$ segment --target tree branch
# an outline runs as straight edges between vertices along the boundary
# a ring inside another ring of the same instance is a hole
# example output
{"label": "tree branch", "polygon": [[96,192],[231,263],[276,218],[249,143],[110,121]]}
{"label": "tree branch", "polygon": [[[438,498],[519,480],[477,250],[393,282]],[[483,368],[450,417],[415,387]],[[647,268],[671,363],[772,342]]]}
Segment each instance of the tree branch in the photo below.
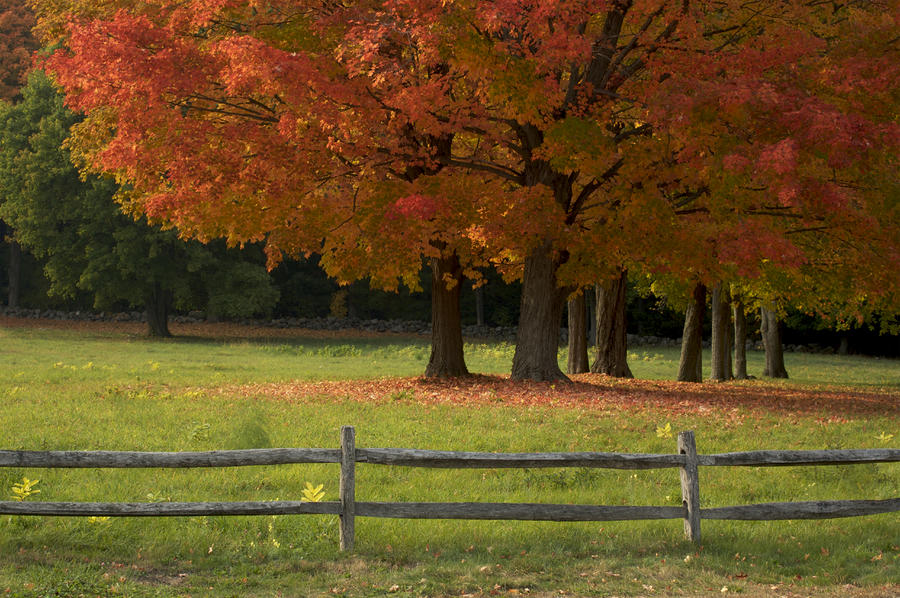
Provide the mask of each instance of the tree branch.
{"label": "tree branch", "polygon": [[443,165],[487,172],[520,185],[524,184],[523,177],[521,174],[511,169],[494,164],[471,159],[466,159],[454,158],[451,156],[437,156],[437,162]]}

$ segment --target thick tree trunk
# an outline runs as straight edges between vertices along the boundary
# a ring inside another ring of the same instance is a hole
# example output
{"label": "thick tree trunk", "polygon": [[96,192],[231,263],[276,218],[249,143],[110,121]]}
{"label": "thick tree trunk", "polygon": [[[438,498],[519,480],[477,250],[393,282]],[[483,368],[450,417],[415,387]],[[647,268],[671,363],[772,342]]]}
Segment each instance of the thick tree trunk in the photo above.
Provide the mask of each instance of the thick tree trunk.
{"label": "thick tree trunk", "polygon": [[720,282],[713,288],[711,301],[712,307],[711,313],[712,323],[711,362],[711,380],[724,381],[731,379],[731,340],[730,336],[731,320],[731,313],[729,296],[724,284]]}
{"label": "thick tree trunk", "polygon": [[431,259],[432,277],[432,330],[431,355],[424,376],[431,378],[442,378],[461,377],[469,375],[464,359],[463,342],[460,309],[460,299],[463,277],[459,259],[456,253]]}
{"label": "thick tree trunk", "polygon": [[147,293],[145,298],[145,302],[148,330],[148,334],[152,337],[170,337],[171,334],[168,328],[168,316],[170,300],[170,293],[162,289],[160,284],[156,283]]}
{"label": "thick tree trunk", "polygon": [[559,332],[565,300],[572,289],[557,287],[557,272],[561,261],[555,256],[550,242],[546,241],[532,251],[525,261],[519,322],[511,375],[512,380],[550,381],[567,379],[558,365]]}
{"label": "thick tree trunk", "polygon": [[9,244],[8,283],[8,307],[13,308],[19,307],[21,291],[21,271],[22,255],[21,246],[14,240],[10,239]]}
{"label": "thick tree trunk", "polygon": [[703,324],[706,308],[706,296],[707,290],[704,285],[698,283],[693,290],[692,298],[686,310],[678,375],[677,380],[688,382],[702,382],[702,334]]}
{"label": "thick tree trunk", "polygon": [[568,301],[568,353],[567,374],[579,374],[589,372],[587,345],[587,323],[585,294],[581,293]]}
{"label": "thick tree trunk", "polygon": [[734,334],[734,375],[735,379],[745,380],[749,378],[747,370],[746,349],[747,334],[746,317],[744,310],[744,306],[740,298],[735,298],[733,302]]}
{"label": "thick tree trunk", "polygon": [[765,367],[763,373],[764,376],[775,378],[788,378],[788,374],[785,367],[782,341],[780,323],[775,312],[761,307],[761,331],[765,353]]}
{"label": "thick tree trunk", "polygon": [[622,270],[617,278],[596,286],[596,315],[597,337],[595,358],[590,371],[622,378],[632,378],[633,375],[627,363],[627,347],[626,294],[627,271]]}

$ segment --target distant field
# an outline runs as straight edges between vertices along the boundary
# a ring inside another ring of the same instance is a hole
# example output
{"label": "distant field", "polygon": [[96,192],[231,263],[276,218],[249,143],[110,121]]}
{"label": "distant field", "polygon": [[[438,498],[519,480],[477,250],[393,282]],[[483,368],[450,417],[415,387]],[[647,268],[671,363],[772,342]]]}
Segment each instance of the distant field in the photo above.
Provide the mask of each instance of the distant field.
{"label": "distant field", "polygon": [[[4,321],[0,330],[0,449],[202,450],[261,447],[336,447],[340,425],[356,425],[358,447],[391,446],[455,450],[675,452],[675,441],[663,432],[694,429],[700,453],[770,448],[875,448],[900,447],[900,361],[868,358],[787,354],[791,380],[692,385],[673,383],[678,352],[649,346],[630,349],[635,382],[580,375],[573,384],[514,384],[505,379],[513,351],[508,344],[473,343],[466,347],[470,370],[486,375],[467,382],[433,383],[418,379],[428,358],[427,339],[392,336],[323,335],[225,326],[172,327],[177,338],[157,342],[140,337],[140,326],[82,326],[69,331],[51,323]],[[704,522],[702,548],[683,540],[680,521],[592,523],[458,522],[358,519],[355,555],[337,551],[337,519],[332,516],[145,518],[99,520],[0,516],[0,591],[13,596],[456,596],[521,595],[542,596],[675,595],[896,596],[900,591],[900,514],[815,522]],[[582,469],[435,471],[359,465],[357,493],[359,500],[535,502],[680,505],[678,474],[673,470],[638,472]],[[0,470],[0,491],[6,499],[23,478],[40,479],[29,501],[297,500],[304,483],[323,484],[327,501],[337,497],[337,467],[324,465],[210,470]],[[899,497],[900,463],[839,467],[701,469],[702,494],[709,506],[776,501]],[[760,354],[751,353],[751,375],[761,369]]]}

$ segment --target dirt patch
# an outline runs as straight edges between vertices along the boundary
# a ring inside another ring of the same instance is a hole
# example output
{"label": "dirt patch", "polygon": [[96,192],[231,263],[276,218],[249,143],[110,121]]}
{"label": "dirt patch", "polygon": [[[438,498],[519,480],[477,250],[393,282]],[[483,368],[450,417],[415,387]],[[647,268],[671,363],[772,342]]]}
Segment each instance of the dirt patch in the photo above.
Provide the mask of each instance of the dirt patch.
{"label": "dirt patch", "polygon": [[157,586],[174,587],[184,585],[188,582],[189,574],[150,569],[144,569],[132,576],[132,581],[136,583],[152,586]]}

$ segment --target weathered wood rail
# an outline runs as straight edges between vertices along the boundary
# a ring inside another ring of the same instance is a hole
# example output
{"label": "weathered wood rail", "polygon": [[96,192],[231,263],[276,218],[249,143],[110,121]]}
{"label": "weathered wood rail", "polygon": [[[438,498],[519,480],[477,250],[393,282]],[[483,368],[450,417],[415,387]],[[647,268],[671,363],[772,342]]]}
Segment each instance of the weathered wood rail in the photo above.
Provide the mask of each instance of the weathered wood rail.
{"label": "weathered wood rail", "polygon": [[[677,439],[677,454],[637,454],[590,452],[558,453],[487,453],[388,448],[355,448],[355,428],[346,426],[341,429],[341,449],[260,449],[196,452],[60,451],[22,451],[0,450],[0,467],[35,468],[172,468],[223,467],[323,463],[340,464],[339,501],[105,503],[0,501],[0,514],[43,516],[167,516],[328,514],[340,516],[340,549],[353,550],[356,517],[495,520],[591,521],[683,519],[686,537],[698,543],[700,539],[700,520],[751,520],[818,519],[860,516],[900,511],[900,499],[788,502],[700,508],[699,466],[792,466],[843,465],[900,461],[900,449],[758,451],[697,455],[693,431],[681,432]],[[558,468],[563,467],[633,469],[679,468],[682,489],[682,506],[626,506],[520,503],[422,503],[364,502],[355,500],[355,464],[465,469],[478,468]]]}

